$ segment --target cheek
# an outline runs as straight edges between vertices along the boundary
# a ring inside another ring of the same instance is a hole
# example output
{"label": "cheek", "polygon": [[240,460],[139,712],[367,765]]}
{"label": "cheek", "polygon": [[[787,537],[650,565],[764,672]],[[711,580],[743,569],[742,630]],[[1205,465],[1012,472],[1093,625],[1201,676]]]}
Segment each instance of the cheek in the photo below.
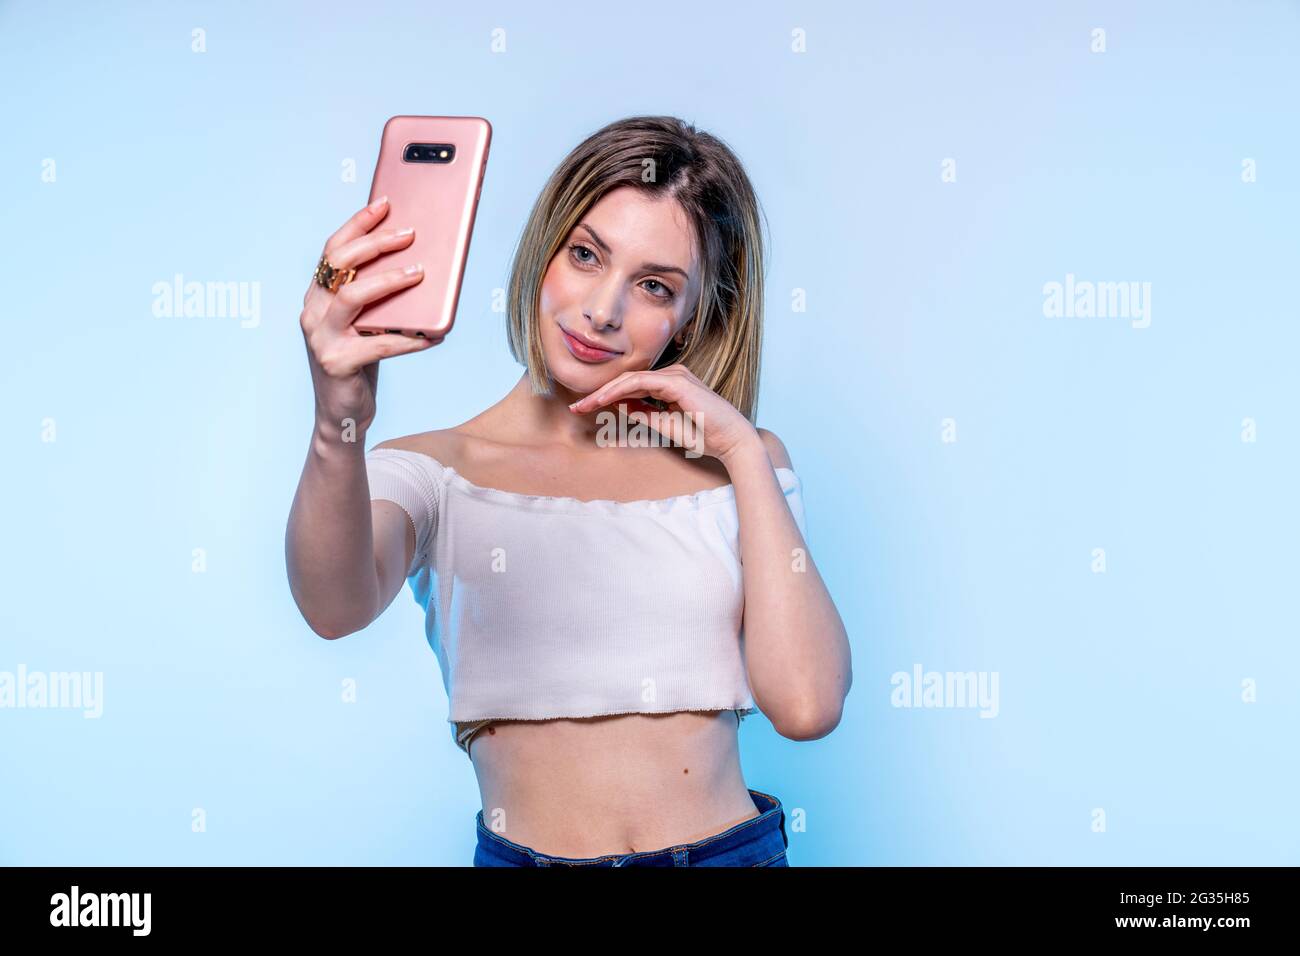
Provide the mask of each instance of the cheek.
{"label": "cheek", "polygon": [[656,310],[631,316],[627,328],[633,347],[633,351],[636,356],[650,357],[659,354],[671,335],[674,324],[668,314],[659,314]]}
{"label": "cheek", "polygon": [[572,281],[565,275],[565,271],[560,263],[553,261],[544,275],[539,292],[539,307],[543,315],[552,316],[566,309],[573,300],[575,293]]}

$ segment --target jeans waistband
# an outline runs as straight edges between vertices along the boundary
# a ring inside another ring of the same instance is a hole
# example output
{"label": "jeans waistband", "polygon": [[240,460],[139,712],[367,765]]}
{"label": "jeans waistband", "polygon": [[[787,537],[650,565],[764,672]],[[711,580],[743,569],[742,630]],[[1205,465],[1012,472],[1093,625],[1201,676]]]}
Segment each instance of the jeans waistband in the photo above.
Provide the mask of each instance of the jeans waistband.
{"label": "jeans waistband", "polygon": [[778,828],[784,844],[788,846],[788,838],[785,831],[783,806],[777,797],[754,789],[747,789],[760,813],[720,832],[691,843],[679,844],[652,850],[585,858],[570,858],[545,854],[510,840],[486,827],[482,810],[476,813],[476,826],[479,844],[489,840],[495,851],[514,858],[520,866],[622,866],[631,862],[654,864],[661,857],[666,866],[703,860],[716,853],[722,853],[753,840],[760,839],[774,828]]}

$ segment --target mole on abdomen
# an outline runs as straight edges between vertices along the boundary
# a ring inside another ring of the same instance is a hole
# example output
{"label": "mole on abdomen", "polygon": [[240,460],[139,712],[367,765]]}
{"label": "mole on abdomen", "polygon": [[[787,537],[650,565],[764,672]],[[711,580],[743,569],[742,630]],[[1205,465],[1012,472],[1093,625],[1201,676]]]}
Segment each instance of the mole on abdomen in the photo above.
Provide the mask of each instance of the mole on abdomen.
{"label": "mole on abdomen", "polygon": [[689,769],[688,768],[684,768],[683,772],[684,774],[688,774],[689,773]]}

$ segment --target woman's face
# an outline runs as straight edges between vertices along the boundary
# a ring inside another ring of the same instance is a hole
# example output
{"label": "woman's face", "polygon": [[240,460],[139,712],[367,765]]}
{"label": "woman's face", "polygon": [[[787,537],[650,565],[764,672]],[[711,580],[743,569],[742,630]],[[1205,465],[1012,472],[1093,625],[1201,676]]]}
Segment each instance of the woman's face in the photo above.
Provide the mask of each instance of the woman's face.
{"label": "woman's face", "polygon": [[[697,254],[689,219],[675,199],[653,197],[627,185],[611,191],[594,205],[567,237],[546,271],[541,287],[539,325],[541,343],[552,378],[558,385],[583,396],[625,371],[651,368],[678,330],[693,316],[699,289]],[[584,347],[584,341],[599,348]]]}

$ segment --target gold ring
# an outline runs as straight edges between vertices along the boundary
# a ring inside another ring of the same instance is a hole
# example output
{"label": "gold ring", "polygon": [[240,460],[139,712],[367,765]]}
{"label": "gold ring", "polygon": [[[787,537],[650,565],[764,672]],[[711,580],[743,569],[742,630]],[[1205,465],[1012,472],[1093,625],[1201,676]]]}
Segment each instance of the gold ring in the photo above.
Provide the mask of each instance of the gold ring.
{"label": "gold ring", "polygon": [[346,269],[340,269],[330,264],[326,256],[323,254],[313,276],[317,283],[331,292],[336,292],[340,286],[349,282],[355,277],[356,270],[352,268]]}

